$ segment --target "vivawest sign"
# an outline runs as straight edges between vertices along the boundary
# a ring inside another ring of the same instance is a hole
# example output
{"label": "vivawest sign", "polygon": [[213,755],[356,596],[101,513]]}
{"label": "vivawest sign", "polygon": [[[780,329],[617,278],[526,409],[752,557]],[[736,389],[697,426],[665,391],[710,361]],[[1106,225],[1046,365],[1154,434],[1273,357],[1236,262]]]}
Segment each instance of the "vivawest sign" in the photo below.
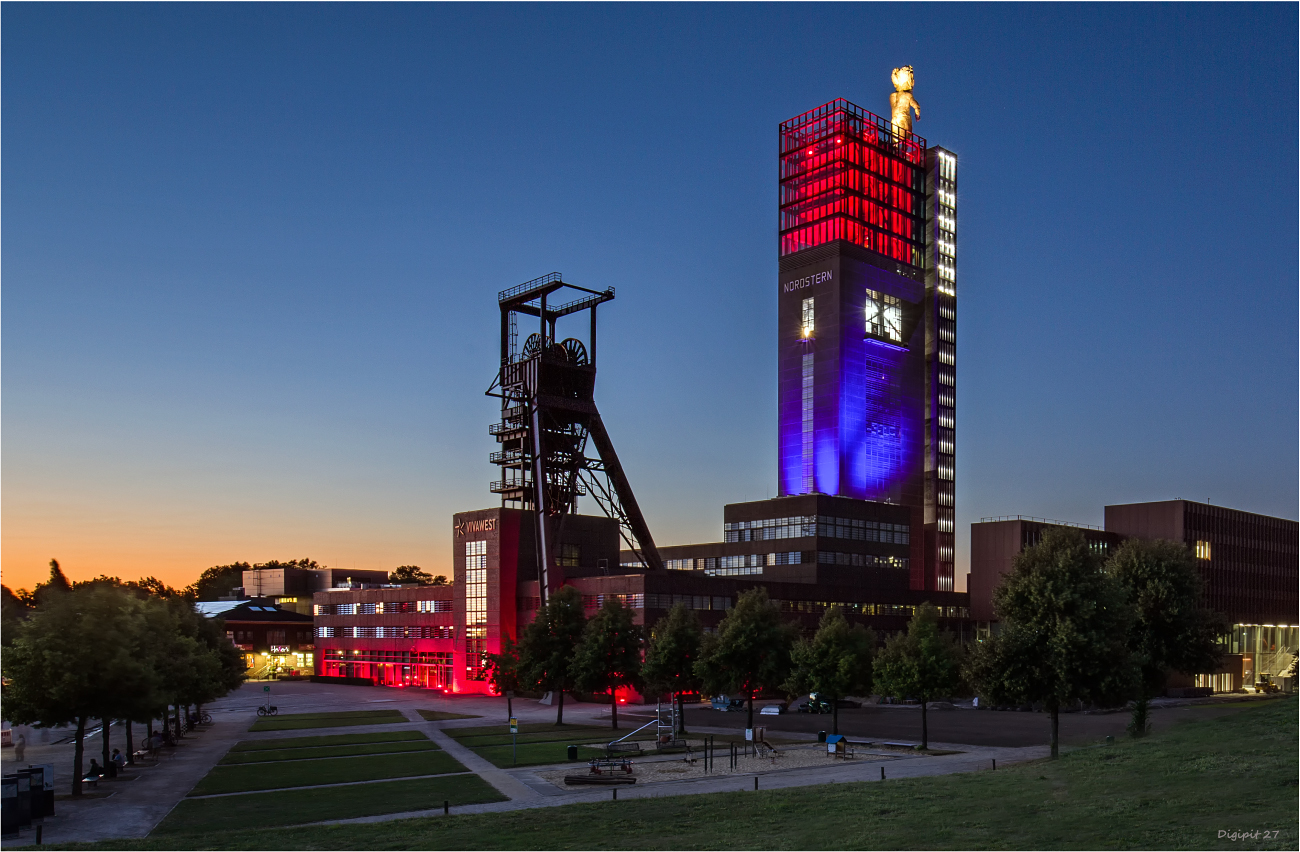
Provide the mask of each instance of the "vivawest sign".
{"label": "vivawest sign", "polygon": [[468,521],[464,519],[458,520],[454,526],[454,530],[457,537],[462,537],[469,535],[496,531],[496,518],[488,518],[486,519],[474,520]]}

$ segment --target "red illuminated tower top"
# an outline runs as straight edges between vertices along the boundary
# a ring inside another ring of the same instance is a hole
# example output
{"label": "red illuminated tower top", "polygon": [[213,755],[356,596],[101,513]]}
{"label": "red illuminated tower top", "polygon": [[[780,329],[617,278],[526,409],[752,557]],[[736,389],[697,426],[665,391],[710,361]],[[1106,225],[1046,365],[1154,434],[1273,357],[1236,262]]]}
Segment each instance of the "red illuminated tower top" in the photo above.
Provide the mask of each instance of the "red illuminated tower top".
{"label": "red illuminated tower top", "polygon": [[912,133],[897,133],[891,122],[842,99],[837,99],[780,125],[780,256],[841,239],[918,268],[924,267],[926,140]]}

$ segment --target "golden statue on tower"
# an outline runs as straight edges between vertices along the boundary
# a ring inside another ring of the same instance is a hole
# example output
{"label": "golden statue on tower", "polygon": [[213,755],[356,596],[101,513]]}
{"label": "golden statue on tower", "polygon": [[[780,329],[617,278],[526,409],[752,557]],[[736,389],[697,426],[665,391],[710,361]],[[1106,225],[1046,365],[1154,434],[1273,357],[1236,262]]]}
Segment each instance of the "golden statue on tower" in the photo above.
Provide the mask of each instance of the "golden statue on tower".
{"label": "golden statue on tower", "polygon": [[894,135],[904,139],[912,132],[912,120],[911,111],[915,109],[916,119],[920,118],[919,106],[912,94],[914,83],[914,71],[911,65],[893,69],[891,78],[896,91],[890,94],[891,120]]}

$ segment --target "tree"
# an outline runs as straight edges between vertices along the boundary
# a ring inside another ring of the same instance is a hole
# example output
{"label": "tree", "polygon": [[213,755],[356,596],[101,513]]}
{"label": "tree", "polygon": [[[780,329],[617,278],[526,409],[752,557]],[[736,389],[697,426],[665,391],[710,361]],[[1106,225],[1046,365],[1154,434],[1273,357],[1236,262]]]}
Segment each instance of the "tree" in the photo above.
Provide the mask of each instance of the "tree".
{"label": "tree", "polygon": [[39,604],[51,597],[71,590],[72,585],[62,571],[57,559],[51,559],[49,563],[50,577],[48,581],[37,585],[32,592],[33,603]]}
{"label": "tree", "polygon": [[581,639],[585,623],[581,595],[578,590],[570,586],[563,586],[552,594],[546,603],[538,611],[533,621],[522,629],[519,645],[520,672],[524,681],[554,694],[557,699],[557,725],[563,725],[563,704],[565,691],[574,689],[573,656]]}
{"label": "tree", "polygon": [[437,586],[448,585],[448,581],[445,575],[432,575],[422,570],[419,566],[409,565],[403,565],[393,570],[389,575],[390,582],[397,584],[415,584],[423,586]]}
{"label": "tree", "polygon": [[86,726],[91,718],[111,719],[117,717],[124,690],[149,690],[152,678],[146,663],[135,654],[140,602],[116,588],[91,586],[44,596],[40,606],[22,623],[5,626],[17,634],[2,660],[4,676],[9,680],[5,696],[5,714],[15,722],[47,726],[75,725],[72,795],[81,796]]}
{"label": "tree", "polygon": [[780,685],[787,678],[790,667],[790,650],[797,635],[794,627],[782,621],[777,607],[768,597],[766,589],[760,587],[749,590],[741,594],[735,607],[724,616],[716,634],[707,638],[695,671],[707,689],[716,692],[740,691],[748,698],[747,727],[753,728],[753,699],[755,691]]}
{"label": "tree", "polygon": [[874,669],[877,686],[881,693],[903,698],[913,696],[920,701],[922,729],[922,749],[928,749],[928,702],[938,697],[951,694],[960,684],[961,650],[951,636],[939,630],[937,609],[928,603],[917,607],[906,631],[890,638],[875,661]]}
{"label": "tree", "polygon": [[1130,732],[1137,737],[1149,731],[1149,700],[1162,689],[1170,669],[1189,675],[1217,669],[1222,655],[1216,637],[1227,629],[1218,616],[1201,606],[1202,583],[1198,569],[1190,551],[1184,544],[1164,540],[1150,541],[1131,539],[1124,542],[1107,562],[1106,569],[1125,589],[1135,615],[1128,645],[1136,660],[1139,670]]}
{"label": "tree", "polygon": [[647,688],[657,693],[668,692],[678,705],[678,734],[686,734],[686,729],[682,694],[703,688],[694,665],[700,657],[704,635],[702,627],[694,612],[680,601],[652,628],[642,668],[642,675]]}
{"label": "tree", "polygon": [[14,634],[12,630],[20,620],[25,619],[31,611],[32,603],[29,593],[20,589],[18,593],[14,593],[6,586],[0,585],[0,623],[7,628],[0,632],[0,640],[6,648],[12,643]]}
{"label": "tree", "polygon": [[815,692],[831,700],[833,733],[838,734],[838,718],[839,700],[853,694],[864,695],[870,693],[872,686],[872,662],[876,641],[874,633],[860,624],[850,625],[839,606],[831,606],[824,612],[817,631],[811,639],[800,639],[794,646],[791,653],[792,672],[786,686],[792,693]]}
{"label": "tree", "polygon": [[507,718],[513,718],[512,705],[512,693],[521,689],[520,664],[518,645],[507,636],[503,641],[500,654],[486,654],[486,673],[495,690],[507,698]]}
{"label": "tree", "polygon": [[607,692],[610,697],[612,729],[618,730],[616,690],[620,687],[637,687],[641,682],[642,631],[633,621],[633,613],[616,598],[610,598],[587,624],[575,655],[574,670],[576,686],[587,692]]}
{"label": "tree", "polygon": [[1019,553],[1012,569],[994,593],[994,609],[1001,624],[999,633],[977,646],[968,675],[982,695],[995,703],[1042,702],[1051,713],[1051,756],[1059,756],[1059,713],[1061,706],[1077,702],[1111,703],[1130,694],[1134,671],[1132,655],[1127,646],[1133,614],[1120,583],[1101,569],[1100,558],[1091,551],[1081,532],[1065,528],[1048,531],[1039,543]]}
{"label": "tree", "polygon": [[214,601],[231,594],[234,588],[241,586],[243,571],[250,570],[252,566],[246,562],[236,562],[228,565],[214,566],[204,570],[194,585],[189,588],[195,600],[204,601]]}

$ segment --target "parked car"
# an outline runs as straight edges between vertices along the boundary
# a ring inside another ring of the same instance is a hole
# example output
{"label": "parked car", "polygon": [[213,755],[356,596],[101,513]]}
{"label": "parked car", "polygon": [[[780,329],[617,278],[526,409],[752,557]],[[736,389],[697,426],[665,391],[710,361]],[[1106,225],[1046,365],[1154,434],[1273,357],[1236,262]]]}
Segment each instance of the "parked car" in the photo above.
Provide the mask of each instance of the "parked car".
{"label": "parked car", "polygon": [[717,695],[712,698],[711,705],[714,710],[743,712],[745,709],[745,700],[742,698],[733,698],[726,695]]}
{"label": "parked car", "polygon": [[760,715],[780,715],[786,713],[788,709],[788,705],[785,701],[774,704],[769,704],[763,707],[760,711]]}

